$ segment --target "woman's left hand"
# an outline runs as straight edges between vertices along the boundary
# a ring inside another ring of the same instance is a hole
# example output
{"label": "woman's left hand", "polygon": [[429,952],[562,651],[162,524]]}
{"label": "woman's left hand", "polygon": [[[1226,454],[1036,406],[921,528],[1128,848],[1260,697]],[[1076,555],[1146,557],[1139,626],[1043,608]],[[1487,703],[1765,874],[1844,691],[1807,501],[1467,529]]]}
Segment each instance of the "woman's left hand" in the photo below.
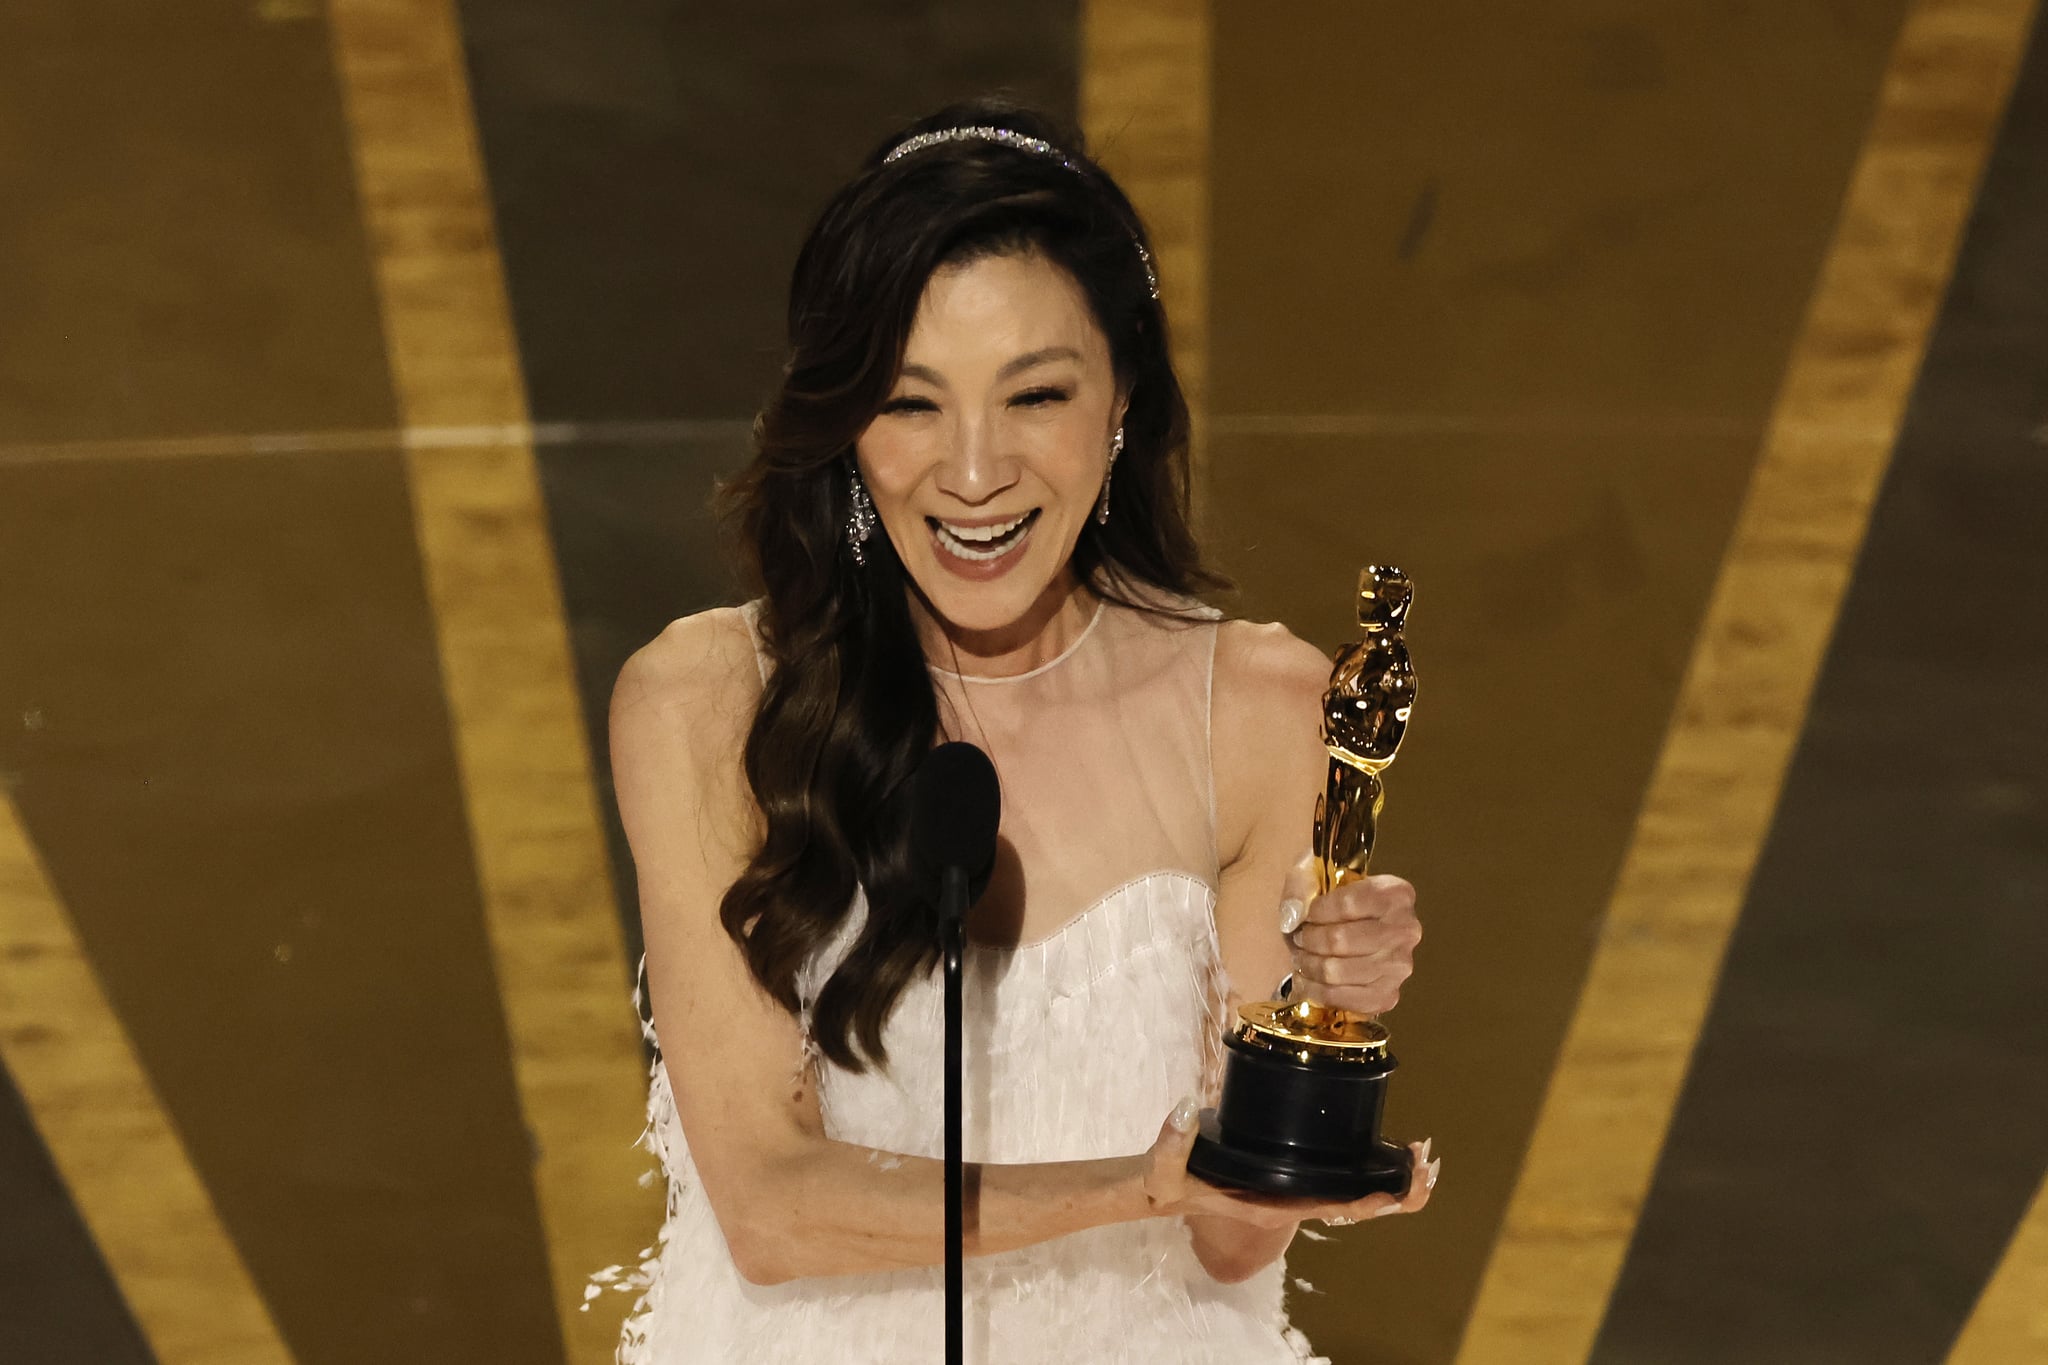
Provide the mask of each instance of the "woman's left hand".
{"label": "woman's left hand", "polygon": [[1289,873],[1281,906],[1281,928],[1292,944],[1295,979],[1293,996],[1366,1014],[1380,1014],[1397,1004],[1401,985],[1413,972],[1413,953],[1423,934],[1415,912],[1416,892],[1412,884],[1397,876],[1374,874],[1317,896],[1314,855],[1304,857]]}

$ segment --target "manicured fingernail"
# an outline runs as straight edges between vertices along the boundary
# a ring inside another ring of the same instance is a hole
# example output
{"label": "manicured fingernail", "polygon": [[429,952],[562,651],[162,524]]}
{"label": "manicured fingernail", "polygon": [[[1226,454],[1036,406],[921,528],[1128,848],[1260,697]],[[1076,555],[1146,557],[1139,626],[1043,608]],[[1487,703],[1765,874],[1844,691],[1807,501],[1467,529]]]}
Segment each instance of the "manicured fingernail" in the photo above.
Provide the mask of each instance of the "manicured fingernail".
{"label": "manicured fingernail", "polygon": [[1437,1181],[1441,1159],[1439,1158],[1428,1163],[1425,1169],[1425,1189],[1433,1189]]}
{"label": "manicured fingernail", "polygon": [[1281,903],[1280,910],[1281,930],[1282,934],[1291,934],[1298,928],[1305,918],[1306,911],[1305,902],[1296,898],[1288,898]]}
{"label": "manicured fingernail", "polygon": [[1421,1145],[1420,1154],[1420,1158],[1421,1162],[1426,1164],[1430,1159],[1431,1147],[1434,1138],[1426,1138]]}
{"label": "manicured fingernail", "polygon": [[1372,1216],[1376,1217],[1385,1216],[1402,1212],[1402,1206],[1397,1201],[1380,1207]]}
{"label": "manicured fingernail", "polygon": [[1194,1126],[1198,1110],[1198,1100],[1193,1096],[1187,1096],[1180,1101],[1170,1115],[1169,1123],[1176,1131],[1185,1132]]}

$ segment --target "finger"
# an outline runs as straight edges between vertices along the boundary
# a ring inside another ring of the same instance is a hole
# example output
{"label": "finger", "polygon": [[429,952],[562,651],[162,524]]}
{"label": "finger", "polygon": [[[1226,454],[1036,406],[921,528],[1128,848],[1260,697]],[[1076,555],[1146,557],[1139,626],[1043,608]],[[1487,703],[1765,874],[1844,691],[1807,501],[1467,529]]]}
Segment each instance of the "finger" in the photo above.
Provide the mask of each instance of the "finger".
{"label": "finger", "polygon": [[1407,1192],[1399,1196],[1388,1193],[1374,1193],[1346,1203],[1323,1206],[1318,1212],[1304,1215],[1304,1219],[1316,1218],[1333,1225],[1346,1225],[1379,1217],[1418,1211],[1426,1205],[1436,1180],[1439,1163],[1427,1160],[1430,1142],[1409,1143],[1410,1175]]}
{"label": "finger", "polygon": [[1402,958],[1331,956],[1298,950],[1294,954],[1294,968],[1297,973],[1325,985],[1341,987],[1397,987],[1412,975],[1412,965]]}
{"label": "finger", "polygon": [[1388,956],[1411,952],[1421,939],[1419,922],[1409,919],[1381,919],[1375,918],[1334,922],[1304,922],[1293,936],[1294,943],[1301,949],[1325,956],[1356,957]]}
{"label": "finger", "polygon": [[1290,867],[1283,880],[1283,895],[1295,896],[1306,900],[1317,891],[1317,860],[1312,850],[1301,854]]}
{"label": "finger", "polygon": [[1393,1207],[1384,1211],[1388,1213],[1417,1211],[1427,1203],[1436,1179],[1435,1166],[1428,1157],[1432,1141],[1427,1139],[1421,1142],[1406,1144],[1410,1162],[1408,1186],[1402,1194],[1394,1198]]}
{"label": "finger", "polygon": [[1328,1224],[1342,1226],[1369,1220],[1380,1216],[1401,1212],[1400,1202],[1395,1196],[1385,1193],[1375,1193],[1347,1203],[1325,1205],[1315,1214],[1305,1216],[1316,1218]]}
{"label": "finger", "polygon": [[1199,1127],[1197,1103],[1193,1095],[1184,1098],[1166,1118],[1148,1154],[1142,1185],[1148,1198],[1157,1206],[1168,1206],[1178,1201],[1190,1178],[1185,1170]]}
{"label": "finger", "polygon": [[1398,1006],[1400,999],[1399,991],[1389,988],[1318,987],[1311,983],[1296,993],[1298,998],[1307,998],[1321,1005],[1356,1015],[1374,1017],[1387,1014]]}
{"label": "finger", "polygon": [[1185,1153],[1191,1151],[1199,1130],[1199,1101],[1191,1095],[1182,1099],[1163,1122],[1153,1148],[1162,1155],[1177,1152],[1181,1154],[1182,1159],[1174,1164],[1176,1169],[1185,1169]]}
{"label": "finger", "polygon": [[1419,1143],[1408,1144],[1412,1159],[1409,1187],[1400,1200],[1402,1212],[1417,1212],[1428,1203],[1438,1179],[1442,1158],[1430,1158],[1432,1139]]}
{"label": "finger", "polygon": [[1383,1014],[1395,1008],[1399,1000],[1399,990],[1391,987],[1356,987],[1334,986],[1297,974],[1291,999],[1313,1001],[1324,1006],[1344,1010],[1354,1014],[1372,1016]]}
{"label": "finger", "polygon": [[1416,901],[1415,887],[1404,879],[1390,874],[1373,874],[1363,879],[1344,883],[1326,894],[1315,898],[1308,906],[1308,921],[1320,923],[1331,923],[1412,915]]}
{"label": "finger", "polygon": [[1435,1178],[1435,1165],[1425,1161],[1430,1142],[1407,1144],[1410,1160],[1410,1177],[1407,1191],[1399,1196],[1388,1193],[1370,1194],[1350,1203],[1333,1207],[1326,1221],[1352,1222],[1393,1215],[1416,1212],[1427,1204]]}
{"label": "finger", "polygon": [[1317,886],[1315,857],[1312,852],[1302,856],[1288,871],[1283,879],[1279,910],[1280,928],[1283,935],[1292,932],[1305,918],[1308,905],[1315,899]]}

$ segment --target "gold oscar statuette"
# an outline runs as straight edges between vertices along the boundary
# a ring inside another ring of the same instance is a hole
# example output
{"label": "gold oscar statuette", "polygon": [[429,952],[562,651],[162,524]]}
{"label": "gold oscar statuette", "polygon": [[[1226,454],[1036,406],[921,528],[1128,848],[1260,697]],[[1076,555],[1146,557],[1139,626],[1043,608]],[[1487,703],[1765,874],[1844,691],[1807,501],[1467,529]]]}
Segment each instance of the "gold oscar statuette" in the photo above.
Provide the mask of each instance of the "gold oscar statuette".
{"label": "gold oscar statuette", "polygon": [[[1291,976],[1276,999],[1245,1005],[1225,1041],[1227,1053],[1219,1105],[1203,1111],[1188,1170],[1218,1186],[1346,1202],[1372,1192],[1405,1193],[1409,1176],[1409,1153],[1378,1136],[1387,1079],[1396,1066],[1386,1029],[1373,1017],[1290,995]],[[1357,609],[1362,638],[1338,651],[1320,723],[1329,761],[1326,787],[1317,804],[1313,833],[1319,895],[1366,876],[1384,796],[1380,775],[1392,761],[1407,727],[1416,688],[1403,630],[1411,596],[1410,579],[1396,567],[1368,566],[1361,572]]]}

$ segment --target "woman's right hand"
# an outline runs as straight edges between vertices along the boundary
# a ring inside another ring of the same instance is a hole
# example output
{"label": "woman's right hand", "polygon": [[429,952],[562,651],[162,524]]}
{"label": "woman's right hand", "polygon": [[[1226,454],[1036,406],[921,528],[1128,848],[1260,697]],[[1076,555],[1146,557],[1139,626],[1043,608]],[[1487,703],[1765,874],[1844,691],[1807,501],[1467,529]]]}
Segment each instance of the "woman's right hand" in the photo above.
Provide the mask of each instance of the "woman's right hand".
{"label": "woman's right hand", "polygon": [[1377,1192],[1349,1202],[1332,1202],[1297,1196],[1283,1196],[1220,1188],[1188,1172],[1187,1161],[1199,1128],[1194,1100],[1188,1099],[1167,1117],[1153,1146],[1146,1153],[1142,1186],[1154,1215],[1221,1216],[1271,1229],[1313,1219],[1334,1223],[1352,1222],[1392,1214],[1417,1212],[1428,1203],[1441,1161],[1429,1159],[1429,1141],[1408,1144],[1412,1157],[1411,1176],[1405,1196]]}

